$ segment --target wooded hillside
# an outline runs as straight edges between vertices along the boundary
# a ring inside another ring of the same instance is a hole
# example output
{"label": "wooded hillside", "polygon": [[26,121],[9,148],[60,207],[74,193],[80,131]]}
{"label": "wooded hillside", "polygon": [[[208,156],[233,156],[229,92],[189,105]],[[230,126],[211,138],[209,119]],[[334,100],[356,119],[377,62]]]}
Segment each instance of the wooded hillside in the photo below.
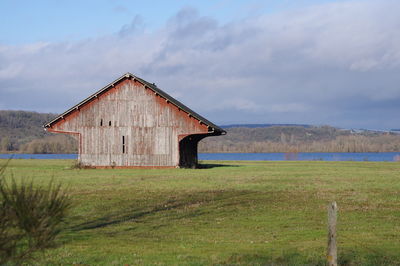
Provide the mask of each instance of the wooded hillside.
{"label": "wooded hillside", "polygon": [[230,128],[226,129],[228,133],[225,137],[207,138],[200,143],[199,148],[200,152],[305,152],[395,152],[400,151],[400,134],[364,130],[355,132],[351,130],[345,130],[336,128],[329,126],[274,126],[259,128],[248,128],[244,127]]}
{"label": "wooded hillside", "polygon": [[62,134],[54,134],[44,131],[43,126],[46,123],[56,116],[56,114],[42,113],[22,111],[0,111],[0,152],[45,153],[77,153],[77,145],[75,140],[70,136]]}
{"label": "wooded hillside", "polygon": [[[237,125],[225,127],[228,135],[206,138],[199,143],[199,152],[316,152],[400,152],[400,134],[370,131],[358,131],[344,130],[328,126],[292,125],[267,125],[243,127]],[[43,130],[43,125],[57,115],[53,114],[19,111],[0,111],[0,152],[5,153],[19,152],[24,153],[77,153],[77,142],[70,135],[49,133]]]}

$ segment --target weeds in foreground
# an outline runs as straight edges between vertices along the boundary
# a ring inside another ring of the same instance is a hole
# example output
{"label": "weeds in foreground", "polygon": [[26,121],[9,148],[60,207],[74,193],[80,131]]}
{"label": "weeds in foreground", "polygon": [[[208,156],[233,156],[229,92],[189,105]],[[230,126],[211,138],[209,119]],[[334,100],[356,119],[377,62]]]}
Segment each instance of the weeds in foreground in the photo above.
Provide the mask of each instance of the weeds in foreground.
{"label": "weeds in foreground", "polygon": [[7,163],[0,168],[0,265],[11,263],[19,264],[30,260],[35,252],[41,251],[47,248],[54,246],[56,237],[61,231],[60,225],[64,220],[70,207],[70,199],[61,189],[61,185],[54,185],[51,181],[46,189],[34,186],[33,182],[27,183],[22,180],[19,184],[14,177],[6,178],[5,171]]}

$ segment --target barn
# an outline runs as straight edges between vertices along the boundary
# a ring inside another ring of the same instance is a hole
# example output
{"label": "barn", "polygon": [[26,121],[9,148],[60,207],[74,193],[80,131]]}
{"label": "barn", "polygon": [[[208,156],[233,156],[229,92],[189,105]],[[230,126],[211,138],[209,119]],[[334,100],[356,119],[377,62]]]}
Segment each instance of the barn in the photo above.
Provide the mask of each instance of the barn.
{"label": "barn", "polygon": [[206,137],[227,134],[224,130],[193,111],[157,87],[154,83],[150,83],[130,73],[122,76],[71,108],[43,126],[49,132],[70,134],[77,138],[79,145],[79,153],[78,160],[84,166],[104,168],[112,167],[123,168],[148,167],[153,168],[174,167],[195,168],[198,164],[197,147],[199,141]]}

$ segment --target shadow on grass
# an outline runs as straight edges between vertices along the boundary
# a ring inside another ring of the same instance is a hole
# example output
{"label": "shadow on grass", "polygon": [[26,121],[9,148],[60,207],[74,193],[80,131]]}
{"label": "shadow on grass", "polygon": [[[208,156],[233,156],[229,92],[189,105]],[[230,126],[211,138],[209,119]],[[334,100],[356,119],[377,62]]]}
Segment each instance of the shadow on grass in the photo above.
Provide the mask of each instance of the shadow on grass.
{"label": "shadow on grass", "polygon": [[375,250],[376,251],[367,250],[362,255],[360,251],[349,250],[338,254],[338,265],[348,266],[357,265],[375,266],[376,265],[400,265],[400,256],[394,256],[390,254],[385,254],[384,252]]}
{"label": "shadow on grass", "polygon": [[221,167],[240,167],[240,165],[236,165],[222,164],[208,164],[200,163],[202,164],[198,164],[198,169],[209,169]]}
{"label": "shadow on grass", "polygon": [[320,258],[311,258],[303,255],[297,251],[287,250],[282,255],[278,256],[274,256],[267,254],[233,254],[230,258],[225,261],[219,263],[216,265],[268,265],[272,266],[301,265],[313,265],[317,266],[321,265],[322,266],[326,264],[322,257]]}
{"label": "shadow on grass", "polygon": [[[326,262],[324,254],[303,254],[296,250],[289,250],[278,256],[256,254],[233,254],[228,260],[215,264],[219,265],[275,265],[273,266],[300,265],[321,266],[326,265]],[[367,251],[363,252],[364,251],[345,250],[338,254],[338,265],[344,266],[363,265],[369,266],[384,265],[400,265],[400,259],[398,256],[386,254],[371,254]]]}
{"label": "shadow on grass", "polygon": [[179,195],[175,195],[167,200],[154,206],[148,206],[141,208],[137,208],[137,206],[133,206],[129,208],[124,209],[124,212],[110,213],[104,216],[74,226],[70,228],[73,231],[77,231],[101,228],[118,224],[130,221],[137,221],[147,216],[156,215],[157,213],[181,209],[182,210],[188,210],[175,216],[175,219],[193,218],[207,213],[205,208],[200,209],[197,207],[209,204],[222,204],[219,202],[250,194],[254,194],[254,192],[248,191],[231,191],[219,190],[213,191],[202,191],[201,192]]}

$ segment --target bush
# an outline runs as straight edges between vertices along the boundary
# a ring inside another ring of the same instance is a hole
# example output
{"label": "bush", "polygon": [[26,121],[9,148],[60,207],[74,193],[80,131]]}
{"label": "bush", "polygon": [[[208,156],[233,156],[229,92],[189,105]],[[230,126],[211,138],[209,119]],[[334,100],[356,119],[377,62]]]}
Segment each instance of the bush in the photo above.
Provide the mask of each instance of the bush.
{"label": "bush", "polygon": [[67,211],[70,207],[70,199],[61,189],[61,185],[54,185],[51,181],[46,190],[41,187],[33,186],[33,182],[27,183],[22,181],[19,185],[14,177],[5,179],[5,170],[6,166],[1,166],[0,172],[0,265],[11,262],[18,264],[29,260],[35,252],[54,246],[56,236],[62,231],[60,226],[66,217]]}

